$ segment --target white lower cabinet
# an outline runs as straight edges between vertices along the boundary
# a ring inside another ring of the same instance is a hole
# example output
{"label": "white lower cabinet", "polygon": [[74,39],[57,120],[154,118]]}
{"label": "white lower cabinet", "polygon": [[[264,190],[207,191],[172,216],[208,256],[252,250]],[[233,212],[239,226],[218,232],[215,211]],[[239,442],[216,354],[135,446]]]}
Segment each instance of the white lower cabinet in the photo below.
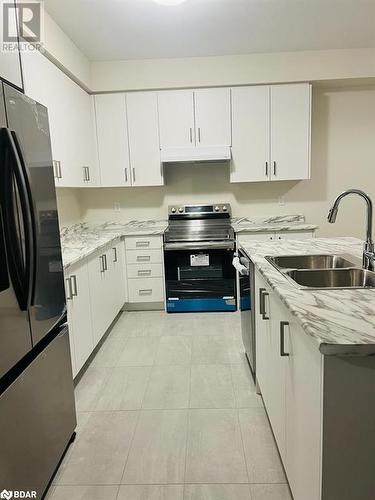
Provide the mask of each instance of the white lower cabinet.
{"label": "white lower cabinet", "polygon": [[321,446],[322,434],[322,375],[323,357],[318,348],[295,321],[275,293],[259,273],[256,273],[255,281],[257,378],[267,412],[290,485],[294,500],[321,500],[321,478],[322,456]]}
{"label": "white lower cabinet", "polygon": [[80,263],[74,266],[65,274],[68,317],[72,356],[73,376],[78,373],[90,355],[94,347],[91,313],[90,294],[87,263],[85,260],[84,263]]}
{"label": "white lower cabinet", "polygon": [[163,285],[163,280],[160,278],[143,278],[139,279],[128,279],[129,302],[132,303],[157,302],[161,302],[164,300]]}
{"label": "white lower cabinet", "polygon": [[123,246],[120,240],[115,241],[96,252],[89,260],[88,266],[91,297],[93,332],[94,342],[95,346],[99,342],[110,325],[123,306],[125,301],[125,286],[123,268]]}
{"label": "white lower cabinet", "polygon": [[128,302],[131,304],[154,303],[164,302],[164,275],[163,268],[162,237],[158,235],[153,236],[131,237],[125,237],[126,264],[126,268],[128,295]]}

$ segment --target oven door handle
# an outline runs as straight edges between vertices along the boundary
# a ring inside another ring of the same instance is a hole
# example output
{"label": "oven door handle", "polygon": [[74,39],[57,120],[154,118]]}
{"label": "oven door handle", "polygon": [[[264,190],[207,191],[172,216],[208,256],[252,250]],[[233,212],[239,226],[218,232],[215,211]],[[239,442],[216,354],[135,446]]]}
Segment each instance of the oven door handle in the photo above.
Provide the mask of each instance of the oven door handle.
{"label": "oven door handle", "polygon": [[164,244],[164,248],[166,251],[175,250],[198,250],[221,249],[227,249],[234,250],[234,240],[226,240],[224,241],[213,241],[191,242],[167,242]]}

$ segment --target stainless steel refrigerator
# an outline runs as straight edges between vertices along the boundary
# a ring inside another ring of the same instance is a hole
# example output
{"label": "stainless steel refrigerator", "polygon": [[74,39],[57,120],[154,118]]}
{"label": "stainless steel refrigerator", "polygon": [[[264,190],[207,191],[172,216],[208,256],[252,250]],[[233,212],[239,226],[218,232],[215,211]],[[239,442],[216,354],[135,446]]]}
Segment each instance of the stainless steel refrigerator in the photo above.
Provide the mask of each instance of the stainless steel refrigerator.
{"label": "stainless steel refrigerator", "polygon": [[66,318],[64,281],[47,109],[6,84],[0,81],[0,490],[37,491],[37,498],[41,498],[70,441],[74,438],[76,419],[68,330]]}

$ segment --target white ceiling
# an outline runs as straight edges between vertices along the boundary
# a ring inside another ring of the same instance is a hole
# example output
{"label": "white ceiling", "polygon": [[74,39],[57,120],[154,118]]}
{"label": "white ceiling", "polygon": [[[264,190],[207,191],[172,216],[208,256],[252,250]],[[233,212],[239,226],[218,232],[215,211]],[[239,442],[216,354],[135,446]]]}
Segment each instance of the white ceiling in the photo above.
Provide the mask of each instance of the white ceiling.
{"label": "white ceiling", "polygon": [[241,54],[246,53],[291,51],[300,50],[354,48],[375,47],[375,0],[188,0],[178,6],[162,6],[151,0],[45,0],[46,9],[60,26],[91,60],[117,60]]}

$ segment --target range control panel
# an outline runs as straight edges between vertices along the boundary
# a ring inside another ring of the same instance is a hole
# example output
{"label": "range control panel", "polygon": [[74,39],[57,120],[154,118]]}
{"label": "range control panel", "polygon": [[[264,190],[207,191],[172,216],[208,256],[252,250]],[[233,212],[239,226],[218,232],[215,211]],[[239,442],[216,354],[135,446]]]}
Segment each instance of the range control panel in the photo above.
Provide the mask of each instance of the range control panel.
{"label": "range control panel", "polygon": [[189,215],[197,215],[204,217],[205,215],[210,216],[217,214],[231,214],[231,208],[229,203],[225,204],[222,203],[218,204],[212,204],[190,205],[170,205],[168,208],[168,216]]}

